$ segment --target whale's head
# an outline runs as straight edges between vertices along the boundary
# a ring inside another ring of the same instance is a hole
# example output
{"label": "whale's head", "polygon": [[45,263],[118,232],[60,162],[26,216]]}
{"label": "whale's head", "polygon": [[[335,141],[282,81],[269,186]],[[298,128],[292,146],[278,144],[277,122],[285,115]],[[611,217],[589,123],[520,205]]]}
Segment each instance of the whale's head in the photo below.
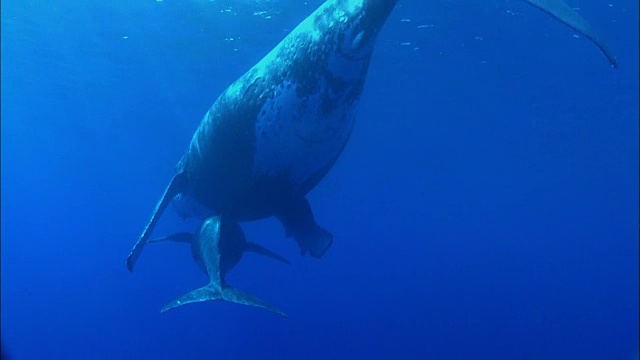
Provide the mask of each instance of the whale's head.
{"label": "whale's head", "polygon": [[345,57],[355,60],[364,59],[371,55],[378,35],[390,13],[398,0],[337,0],[335,10],[338,18],[342,24],[340,45],[338,51]]}

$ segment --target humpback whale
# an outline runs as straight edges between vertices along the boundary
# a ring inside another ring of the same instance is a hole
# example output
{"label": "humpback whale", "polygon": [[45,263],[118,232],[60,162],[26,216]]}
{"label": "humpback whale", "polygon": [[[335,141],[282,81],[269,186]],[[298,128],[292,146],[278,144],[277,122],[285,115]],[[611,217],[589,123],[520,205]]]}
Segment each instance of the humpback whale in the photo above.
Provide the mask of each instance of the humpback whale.
{"label": "humpback whale", "polygon": [[[287,237],[293,237],[303,255],[309,253],[314,257],[322,257],[333,242],[333,235],[315,222],[306,194],[318,184],[337,160],[349,139],[354,122],[356,109],[362,90],[377,36],[398,0],[328,0],[301,23],[261,60],[225,90],[206,113],[191,140],[188,149],[177,165],[176,173],[165,190],[142,234],[127,259],[127,268],[132,271],[159,218],[170,203],[197,204],[197,206],[183,206],[183,215],[205,220],[210,215],[220,216],[230,223],[257,220],[274,216],[282,223]],[[616,64],[615,57],[593,31],[587,22],[561,0],[526,0],[580,32],[596,43],[612,63]]]}
{"label": "humpback whale", "polygon": [[[302,254],[310,253],[313,257],[321,257],[333,242],[333,236],[317,224],[305,195],[318,183],[334,164],[349,139],[355,117],[355,109],[361,93],[376,37],[396,1],[347,0],[331,0],[324,3],[257,64],[222,93],[205,115],[194,135],[187,151],[177,166],[177,172],[166,189],[140,239],[126,261],[131,271],[161,214],[172,201],[198,203],[194,208],[204,208],[231,221],[249,221],[274,216],[283,224],[287,236],[295,239]],[[203,212],[195,210],[190,216],[199,217]]]}
{"label": "humpback whale", "polygon": [[224,220],[221,216],[214,216],[205,220],[194,234],[184,232],[157,239],[150,240],[149,242],[175,241],[190,244],[194,261],[209,277],[209,282],[206,286],[192,291],[164,306],[160,312],[163,312],[185,304],[210,300],[224,300],[241,304],[256,306],[270,310],[286,317],[286,315],[274,307],[265,302],[228,285],[225,281],[225,276],[240,260],[244,252],[250,251],[267,256],[284,263],[289,264],[288,260],[255,243],[247,242],[243,232],[237,222]]}

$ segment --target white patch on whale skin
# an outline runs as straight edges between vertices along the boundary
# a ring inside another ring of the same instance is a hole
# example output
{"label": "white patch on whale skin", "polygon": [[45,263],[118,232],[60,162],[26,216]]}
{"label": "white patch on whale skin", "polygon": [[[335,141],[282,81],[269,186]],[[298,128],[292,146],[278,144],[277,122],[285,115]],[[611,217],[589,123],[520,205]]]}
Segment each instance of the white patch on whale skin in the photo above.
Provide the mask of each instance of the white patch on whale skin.
{"label": "white patch on whale skin", "polygon": [[[286,173],[294,185],[299,186],[334,161],[348,140],[355,117],[355,104],[344,109],[339,97],[336,107],[327,112],[326,105],[322,103],[321,91],[306,98],[299,98],[296,93],[296,83],[286,82],[276,90],[280,93],[265,103],[260,112],[255,126],[256,150],[253,171],[259,176],[278,176]],[[327,88],[322,79],[321,89]]]}
{"label": "white patch on whale skin", "polygon": [[362,9],[364,0],[349,0],[351,1],[347,1],[345,12],[349,14],[352,14],[356,12],[360,12]]}
{"label": "white patch on whale skin", "polygon": [[[319,28],[315,18],[325,12],[327,8],[334,7],[332,13],[323,14],[334,21],[327,25],[330,27],[338,26],[348,22],[351,15],[362,11],[364,4],[364,0],[349,0],[340,6],[336,6],[335,1],[327,1],[323,4],[312,14],[302,22],[291,32],[290,37],[300,33],[308,33],[314,41],[321,39],[323,33],[326,29]],[[341,24],[336,24],[335,22],[339,22]]]}
{"label": "white patch on whale skin", "polygon": [[360,43],[362,40],[364,33],[364,31],[360,31],[354,38],[351,44],[351,50],[353,51],[359,47]]}

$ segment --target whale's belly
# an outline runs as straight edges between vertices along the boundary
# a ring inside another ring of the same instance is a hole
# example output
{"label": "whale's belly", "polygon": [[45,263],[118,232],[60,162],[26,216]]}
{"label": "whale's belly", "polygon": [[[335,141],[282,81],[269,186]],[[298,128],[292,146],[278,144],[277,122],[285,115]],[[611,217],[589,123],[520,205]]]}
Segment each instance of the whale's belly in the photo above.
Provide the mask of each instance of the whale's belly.
{"label": "whale's belly", "polygon": [[255,177],[286,178],[294,188],[300,187],[312,178],[327,170],[340,154],[349,138],[355,120],[355,104],[346,102],[342,97],[331,93],[330,88],[323,84],[326,80],[319,79],[320,90],[312,94],[299,97],[296,82],[286,81],[278,87],[274,97],[265,102],[258,116],[255,127],[255,137],[256,141],[253,171]]}
{"label": "whale's belly", "polygon": [[[350,137],[370,58],[370,51],[363,56],[351,56],[352,42],[343,42],[343,30],[327,31],[299,31],[291,34],[242,77],[232,84],[220,97],[205,116],[192,140],[189,150],[181,166],[189,175],[194,197],[206,207],[218,213],[232,214],[238,219],[255,219],[272,215],[274,207],[281,206],[285,199],[306,194],[320,181],[340,155]],[[311,20],[309,26],[320,26]]]}

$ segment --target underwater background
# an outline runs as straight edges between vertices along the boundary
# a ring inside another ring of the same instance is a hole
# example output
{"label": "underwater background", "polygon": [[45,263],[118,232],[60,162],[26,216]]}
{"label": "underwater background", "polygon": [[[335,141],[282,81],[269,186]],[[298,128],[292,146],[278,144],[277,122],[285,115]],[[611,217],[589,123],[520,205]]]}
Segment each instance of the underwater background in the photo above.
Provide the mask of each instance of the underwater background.
{"label": "underwater background", "polygon": [[[323,1],[87,0],[2,0],[2,157],[1,332],[3,359],[261,359],[272,358],[329,359],[355,358],[444,359],[638,359],[638,1],[568,0],[588,19],[616,53],[621,67],[613,70],[594,45],[524,1],[400,0],[378,39],[350,143],[329,175],[308,195],[318,223],[335,235],[334,244],[322,259],[303,257],[274,218],[242,224],[248,239],[263,244],[293,261],[290,266],[248,253],[228,277],[229,283],[279,307],[289,319],[261,309],[223,302],[194,303],[160,315],[162,305],[207,282],[184,244],[168,243],[147,246],[132,274],[124,263],[206,110],[226,87],[258,61]],[[180,222],[166,215],[155,233],[166,234]]]}

